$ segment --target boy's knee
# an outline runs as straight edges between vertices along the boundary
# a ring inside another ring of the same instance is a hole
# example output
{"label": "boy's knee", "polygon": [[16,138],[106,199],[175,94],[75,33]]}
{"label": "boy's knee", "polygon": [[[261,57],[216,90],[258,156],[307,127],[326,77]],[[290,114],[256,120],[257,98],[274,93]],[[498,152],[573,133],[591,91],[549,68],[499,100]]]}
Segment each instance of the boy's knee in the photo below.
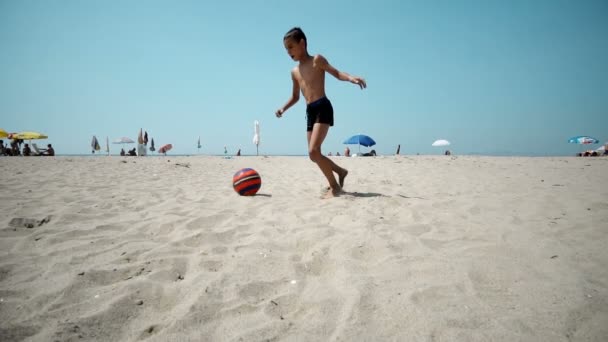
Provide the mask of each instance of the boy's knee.
{"label": "boy's knee", "polygon": [[318,150],[309,150],[309,157],[311,161],[316,162],[320,159],[321,155],[321,152]]}

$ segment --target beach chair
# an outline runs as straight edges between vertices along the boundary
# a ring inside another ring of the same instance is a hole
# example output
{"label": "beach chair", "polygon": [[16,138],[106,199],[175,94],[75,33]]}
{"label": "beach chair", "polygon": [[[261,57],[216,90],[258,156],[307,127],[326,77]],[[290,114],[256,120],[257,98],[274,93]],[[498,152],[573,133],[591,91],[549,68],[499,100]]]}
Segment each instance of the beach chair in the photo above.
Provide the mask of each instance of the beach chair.
{"label": "beach chair", "polygon": [[36,143],[32,143],[32,147],[35,152],[34,156],[35,155],[43,155],[46,150],[47,149],[40,149],[37,145]]}

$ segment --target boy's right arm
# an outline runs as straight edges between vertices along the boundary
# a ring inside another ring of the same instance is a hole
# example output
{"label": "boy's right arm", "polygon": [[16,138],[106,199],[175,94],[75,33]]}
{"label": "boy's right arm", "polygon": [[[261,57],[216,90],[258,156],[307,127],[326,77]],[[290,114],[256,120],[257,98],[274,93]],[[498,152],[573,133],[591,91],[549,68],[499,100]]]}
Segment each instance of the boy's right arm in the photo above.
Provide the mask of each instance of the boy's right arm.
{"label": "boy's right arm", "polygon": [[284,112],[296,103],[298,102],[300,94],[300,87],[295,75],[294,71],[292,70],[291,74],[293,83],[292,92],[292,94],[290,98],[286,104],[275,112],[276,116],[280,118]]}

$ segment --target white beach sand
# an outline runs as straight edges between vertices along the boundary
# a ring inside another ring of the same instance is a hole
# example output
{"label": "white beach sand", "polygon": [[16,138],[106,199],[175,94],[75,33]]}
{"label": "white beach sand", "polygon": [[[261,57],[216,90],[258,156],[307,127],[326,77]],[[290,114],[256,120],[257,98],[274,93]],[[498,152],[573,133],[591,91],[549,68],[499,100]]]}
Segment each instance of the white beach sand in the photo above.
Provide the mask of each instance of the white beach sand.
{"label": "white beach sand", "polygon": [[[220,157],[101,157],[0,158],[0,341],[498,341],[608,341],[608,158],[543,157],[393,156],[370,158],[333,158],[350,171],[345,188],[349,193],[337,199],[319,200],[324,180],[317,166],[304,157],[239,157],[228,160]],[[239,197],[231,187],[232,174],[246,166],[260,172],[264,183],[258,197]]]}

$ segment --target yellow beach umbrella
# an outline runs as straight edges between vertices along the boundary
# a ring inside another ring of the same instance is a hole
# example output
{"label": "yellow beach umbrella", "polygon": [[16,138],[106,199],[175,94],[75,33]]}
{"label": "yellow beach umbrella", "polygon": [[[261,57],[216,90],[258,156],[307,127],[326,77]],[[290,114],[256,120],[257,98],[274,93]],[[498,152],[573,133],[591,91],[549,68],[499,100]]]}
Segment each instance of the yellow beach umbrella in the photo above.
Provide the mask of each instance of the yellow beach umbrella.
{"label": "yellow beach umbrella", "polygon": [[13,134],[12,137],[14,139],[30,140],[39,139],[46,139],[49,137],[45,135],[37,132],[19,132],[21,133]]}
{"label": "yellow beach umbrella", "polygon": [[8,133],[3,129],[0,128],[0,138],[6,138],[8,137]]}

